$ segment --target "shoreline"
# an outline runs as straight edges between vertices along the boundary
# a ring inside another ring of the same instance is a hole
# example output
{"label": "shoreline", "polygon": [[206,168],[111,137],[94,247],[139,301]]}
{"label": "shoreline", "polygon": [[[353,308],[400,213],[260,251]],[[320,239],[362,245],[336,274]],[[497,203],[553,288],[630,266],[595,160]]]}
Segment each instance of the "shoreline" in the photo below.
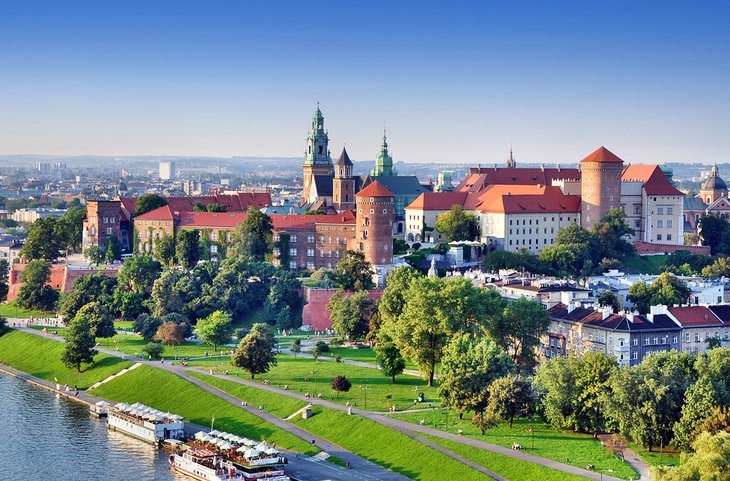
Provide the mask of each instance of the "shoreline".
{"label": "shoreline", "polygon": [[96,402],[103,400],[110,402],[109,400],[104,399],[88,394],[84,391],[79,391],[78,397],[74,390],[67,391],[55,387],[59,385],[34,376],[23,371],[14,368],[5,364],[0,364],[0,374],[4,374],[14,378],[22,380],[30,384],[45,390],[93,408]]}

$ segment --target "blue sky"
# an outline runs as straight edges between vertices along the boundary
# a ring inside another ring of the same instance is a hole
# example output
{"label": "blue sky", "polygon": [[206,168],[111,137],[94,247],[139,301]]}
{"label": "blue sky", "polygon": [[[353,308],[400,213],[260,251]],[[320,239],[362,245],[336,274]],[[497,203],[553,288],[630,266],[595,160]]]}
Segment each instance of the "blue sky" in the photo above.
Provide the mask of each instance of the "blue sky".
{"label": "blue sky", "polygon": [[0,153],[136,155],[297,156],[303,152],[312,112],[319,100],[330,132],[333,155],[345,145],[354,159],[374,159],[385,123],[395,161],[502,163],[512,143],[518,162],[574,162],[604,144],[628,162],[727,162],[727,128],[730,123],[730,33],[727,7],[721,3],[625,1],[527,2],[324,2],[150,1],[36,2],[0,2]]}

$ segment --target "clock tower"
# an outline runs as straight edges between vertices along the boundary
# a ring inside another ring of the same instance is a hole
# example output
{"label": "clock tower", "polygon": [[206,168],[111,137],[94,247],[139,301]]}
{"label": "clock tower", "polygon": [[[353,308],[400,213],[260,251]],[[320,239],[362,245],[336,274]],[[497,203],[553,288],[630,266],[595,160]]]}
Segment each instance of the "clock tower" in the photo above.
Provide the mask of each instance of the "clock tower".
{"label": "clock tower", "polygon": [[314,176],[319,175],[333,175],[333,166],[328,145],[328,134],[324,127],[324,117],[317,103],[317,108],[312,118],[312,127],[307,139],[307,149],[305,153],[303,168],[303,189],[301,202],[304,204],[311,201],[312,189],[314,182]]}

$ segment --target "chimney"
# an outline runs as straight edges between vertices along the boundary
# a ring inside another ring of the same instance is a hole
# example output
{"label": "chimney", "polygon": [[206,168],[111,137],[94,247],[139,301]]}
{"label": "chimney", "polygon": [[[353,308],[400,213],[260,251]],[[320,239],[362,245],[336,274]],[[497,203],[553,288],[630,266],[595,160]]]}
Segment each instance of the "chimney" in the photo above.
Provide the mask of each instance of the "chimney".
{"label": "chimney", "polygon": [[574,305],[576,304],[572,303],[573,302],[567,304],[567,312],[570,313],[574,311],[576,306]]}
{"label": "chimney", "polygon": [[634,321],[634,314],[632,313],[626,313],[625,316],[627,320],[631,323],[635,322]]}
{"label": "chimney", "polygon": [[481,165],[479,162],[477,165],[477,169],[480,170],[481,169]]}
{"label": "chimney", "polygon": [[494,171],[497,171],[498,165],[497,163],[494,163]]}
{"label": "chimney", "polygon": [[602,320],[604,320],[608,318],[612,313],[612,308],[608,306],[603,306],[601,309],[602,316]]}
{"label": "chimney", "polygon": [[540,168],[543,173],[545,170],[545,166],[544,164],[540,164]]}
{"label": "chimney", "polygon": [[559,163],[557,164],[556,165],[557,171],[559,172],[561,171],[561,167]]}

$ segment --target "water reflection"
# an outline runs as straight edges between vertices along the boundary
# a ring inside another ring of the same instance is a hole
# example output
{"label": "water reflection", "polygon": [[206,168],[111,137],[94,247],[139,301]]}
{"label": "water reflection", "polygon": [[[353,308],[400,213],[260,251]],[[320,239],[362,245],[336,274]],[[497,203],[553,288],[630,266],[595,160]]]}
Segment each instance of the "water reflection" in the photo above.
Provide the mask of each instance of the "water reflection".
{"label": "water reflection", "polygon": [[165,452],[117,432],[108,431],[105,421],[90,417],[86,407],[11,377],[0,374],[0,473],[0,478],[9,480],[50,479],[58,481],[181,481],[187,478],[170,471]]}

